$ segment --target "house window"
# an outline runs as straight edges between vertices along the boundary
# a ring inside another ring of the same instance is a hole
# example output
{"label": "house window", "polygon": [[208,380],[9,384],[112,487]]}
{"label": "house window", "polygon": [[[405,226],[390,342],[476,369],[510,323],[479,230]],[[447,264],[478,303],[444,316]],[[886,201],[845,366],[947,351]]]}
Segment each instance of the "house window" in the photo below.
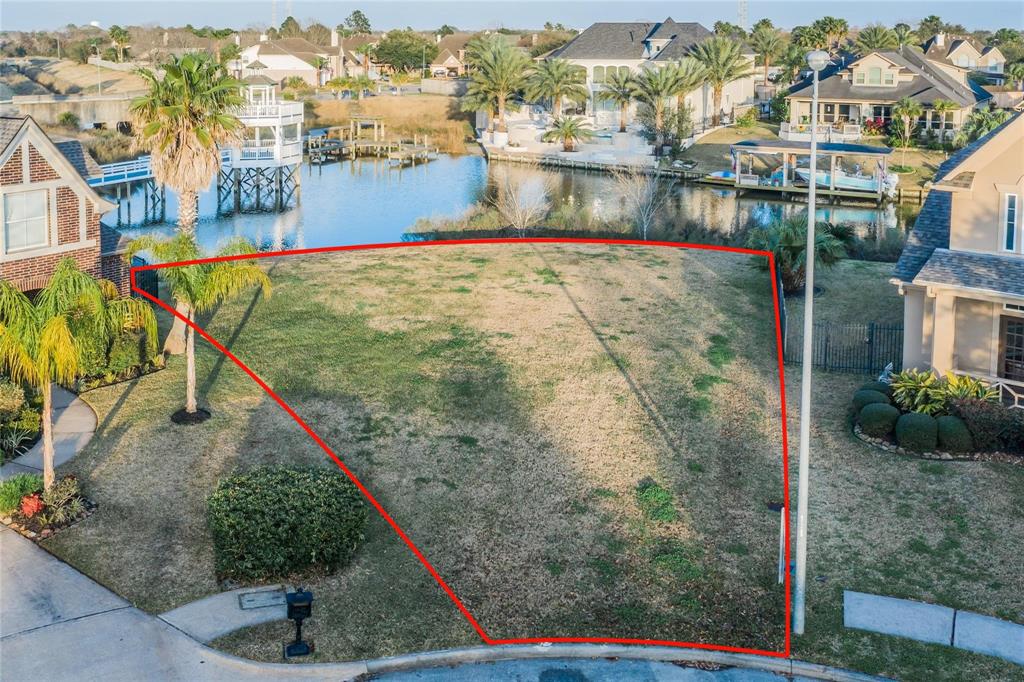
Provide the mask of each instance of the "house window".
{"label": "house window", "polygon": [[5,249],[7,253],[46,246],[49,242],[47,190],[32,191],[9,194],[4,197],[4,239]]}
{"label": "house window", "polygon": [[1001,316],[1001,348],[1000,377],[1016,381],[1024,381],[1024,319],[1015,317]]}
{"label": "house window", "polygon": [[865,82],[865,73],[862,71],[856,71],[855,74],[855,84],[863,85]]}
{"label": "house window", "polygon": [[877,85],[881,84],[881,71],[882,71],[880,67],[871,67],[868,71],[868,84]]}
{"label": "house window", "polygon": [[894,85],[894,74],[891,72],[886,72],[884,76],[884,84],[889,86]]}
{"label": "house window", "polygon": [[605,66],[595,66],[593,69],[593,75],[592,79],[594,83],[604,83],[605,79]]}
{"label": "house window", "polygon": [[1018,209],[1018,196],[1015,194],[1007,194],[1005,199],[1004,222],[1004,239],[1003,246],[1005,251],[1015,251],[1016,247],[1016,229]]}

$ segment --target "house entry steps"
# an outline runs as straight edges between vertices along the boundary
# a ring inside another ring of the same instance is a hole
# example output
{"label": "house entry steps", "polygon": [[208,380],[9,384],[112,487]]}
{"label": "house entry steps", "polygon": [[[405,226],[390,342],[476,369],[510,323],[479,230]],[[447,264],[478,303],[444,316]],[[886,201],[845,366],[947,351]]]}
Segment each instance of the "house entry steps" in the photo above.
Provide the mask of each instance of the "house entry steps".
{"label": "house entry steps", "polygon": [[909,600],[844,590],[844,623],[845,627],[904,637],[919,641],[944,645],[993,656],[1024,665],[1024,625],[953,608]]}

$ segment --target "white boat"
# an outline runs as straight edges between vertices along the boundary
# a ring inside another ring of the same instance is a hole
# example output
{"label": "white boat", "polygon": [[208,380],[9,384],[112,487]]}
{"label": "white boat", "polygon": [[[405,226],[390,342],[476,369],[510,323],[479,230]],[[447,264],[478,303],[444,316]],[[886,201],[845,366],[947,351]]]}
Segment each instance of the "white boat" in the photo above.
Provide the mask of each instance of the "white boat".
{"label": "white boat", "polygon": [[[878,191],[878,182],[874,177],[853,175],[848,174],[840,170],[835,174],[834,185],[836,189],[847,189],[872,192]],[[816,184],[820,187],[832,187],[832,181],[830,172],[818,170],[816,174]],[[796,174],[805,182],[809,181],[810,173],[809,168],[794,168]]]}

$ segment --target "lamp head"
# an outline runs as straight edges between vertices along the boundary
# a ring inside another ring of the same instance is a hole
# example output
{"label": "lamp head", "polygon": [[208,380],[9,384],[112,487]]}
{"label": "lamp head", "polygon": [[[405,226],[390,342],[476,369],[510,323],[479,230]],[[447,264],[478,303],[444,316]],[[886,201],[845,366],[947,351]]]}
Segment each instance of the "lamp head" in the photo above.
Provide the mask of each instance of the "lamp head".
{"label": "lamp head", "polygon": [[830,54],[821,50],[810,51],[806,56],[806,60],[809,68],[816,72],[819,72],[827,66],[830,61]]}

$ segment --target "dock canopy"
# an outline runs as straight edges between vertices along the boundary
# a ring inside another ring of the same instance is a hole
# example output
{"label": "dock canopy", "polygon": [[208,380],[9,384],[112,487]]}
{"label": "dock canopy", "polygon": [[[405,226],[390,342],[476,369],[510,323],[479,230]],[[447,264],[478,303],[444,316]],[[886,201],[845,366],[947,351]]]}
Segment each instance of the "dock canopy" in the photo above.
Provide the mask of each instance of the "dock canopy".
{"label": "dock canopy", "polygon": [[[746,140],[732,144],[733,150],[751,151],[756,150],[763,153],[784,152],[810,152],[810,142],[775,140]],[[818,152],[825,154],[854,154],[864,156],[886,156],[893,152],[892,148],[858,144],[818,142]]]}

